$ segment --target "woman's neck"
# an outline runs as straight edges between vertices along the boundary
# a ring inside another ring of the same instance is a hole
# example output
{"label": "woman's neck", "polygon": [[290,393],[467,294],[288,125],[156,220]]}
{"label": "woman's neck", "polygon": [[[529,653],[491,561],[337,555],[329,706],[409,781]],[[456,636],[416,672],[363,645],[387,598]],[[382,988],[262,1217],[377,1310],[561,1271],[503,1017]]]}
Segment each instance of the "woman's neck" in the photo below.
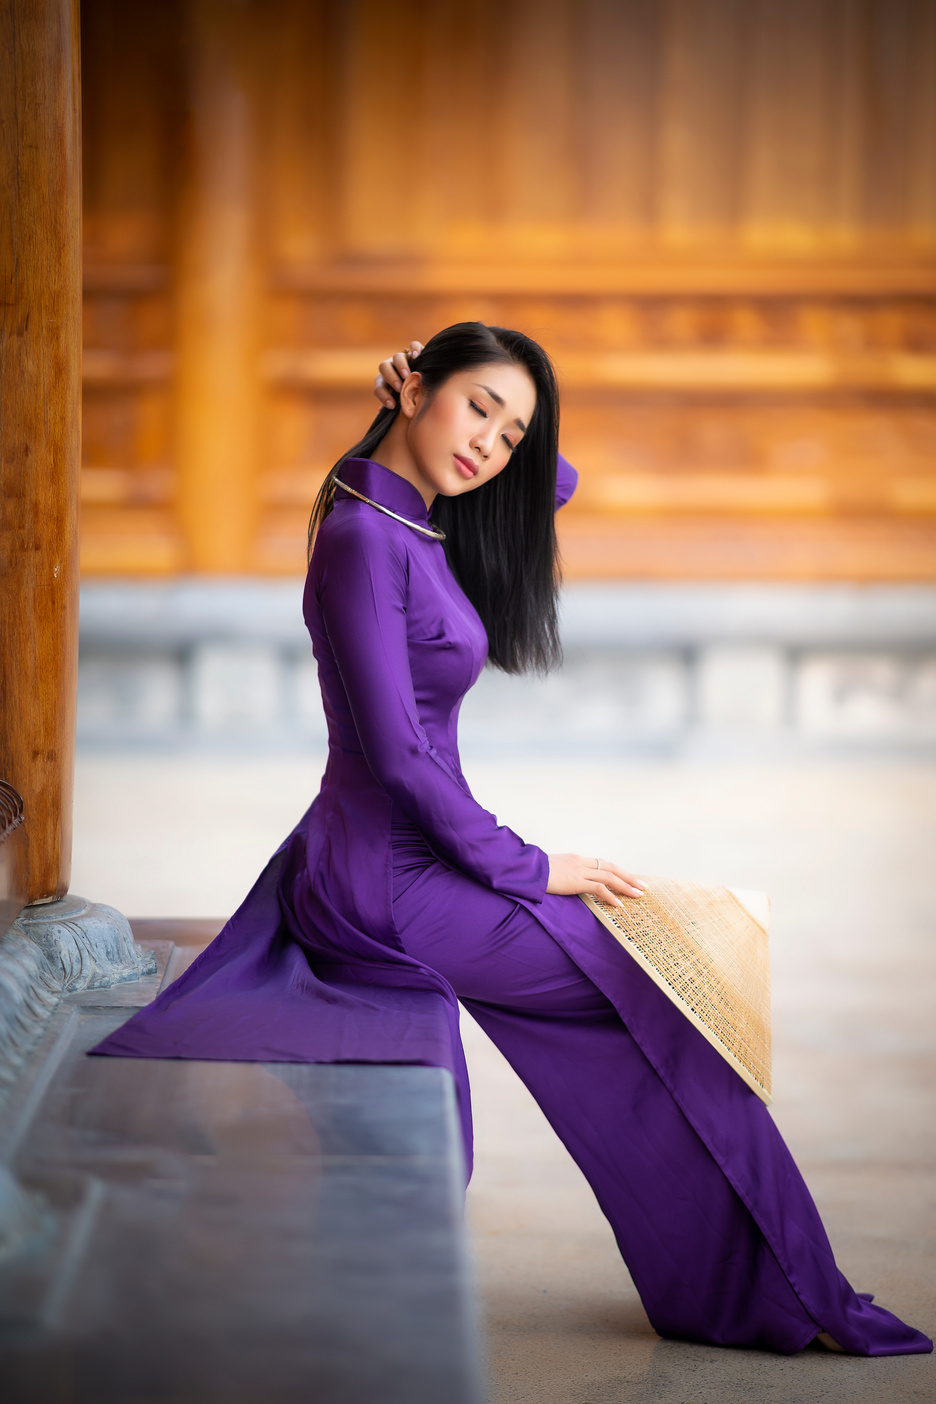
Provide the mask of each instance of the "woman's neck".
{"label": "woman's neck", "polygon": [[437,491],[428,483],[421,473],[410,450],[407,439],[407,430],[409,421],[400,413],[374,452],[374,461],[412,484],[420,494],[426,504],[427,510],[431,509]]}

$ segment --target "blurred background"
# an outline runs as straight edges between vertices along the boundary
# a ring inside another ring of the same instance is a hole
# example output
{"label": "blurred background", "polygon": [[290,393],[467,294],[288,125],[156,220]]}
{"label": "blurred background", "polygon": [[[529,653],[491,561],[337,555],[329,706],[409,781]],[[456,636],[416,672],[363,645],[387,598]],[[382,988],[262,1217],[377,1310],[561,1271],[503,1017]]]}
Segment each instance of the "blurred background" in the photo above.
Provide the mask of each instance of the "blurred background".
{"label": "blurred background", "polygon": [[469,744],[682,752],[700,746],[928,748],[936,738],[936,5],[924,0],[419,0],[83,0],[85,249],[83,572],[80,738],[92,745],[321,745],[317,688],[298,607],[309,509],[324,472],[370,421],[375,364],[390,351],[463,317],[516,326],[541,340],[556,360],[563,386],[562,449],[582,473],[579,494],[559,518],[566,577],[566,669],[545,684],[486,677],[464,716]]}

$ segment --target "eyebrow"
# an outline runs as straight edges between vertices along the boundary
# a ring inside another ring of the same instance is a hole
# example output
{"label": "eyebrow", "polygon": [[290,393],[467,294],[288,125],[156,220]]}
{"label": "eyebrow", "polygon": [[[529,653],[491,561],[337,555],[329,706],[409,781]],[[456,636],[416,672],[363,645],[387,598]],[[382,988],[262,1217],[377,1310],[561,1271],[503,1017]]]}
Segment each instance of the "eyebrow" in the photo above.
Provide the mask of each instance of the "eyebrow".
{"label": "eyebrow", "polygon": [[[479,382],[474,382],[478,387],[484,389],[496,404],[502,408],[506,408],[506,402],[501,396],[490,387]],[[519,417],[513,421],[520,429],[525,434],[527,426]]]}

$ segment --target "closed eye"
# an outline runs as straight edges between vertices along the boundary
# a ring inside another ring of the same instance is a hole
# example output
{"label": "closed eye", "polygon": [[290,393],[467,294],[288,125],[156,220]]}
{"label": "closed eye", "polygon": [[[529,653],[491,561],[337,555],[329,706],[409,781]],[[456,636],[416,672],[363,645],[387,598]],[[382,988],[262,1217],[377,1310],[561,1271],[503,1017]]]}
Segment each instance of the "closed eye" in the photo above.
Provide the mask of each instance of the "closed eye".
{"label": "closed eye", "polygon": [[[484,418],[488,418],[487,412],[476,402],[469,399],[469,405]],[[516,450],[517,444],[513,443],[505,434],[503,440],[512,454]]]}

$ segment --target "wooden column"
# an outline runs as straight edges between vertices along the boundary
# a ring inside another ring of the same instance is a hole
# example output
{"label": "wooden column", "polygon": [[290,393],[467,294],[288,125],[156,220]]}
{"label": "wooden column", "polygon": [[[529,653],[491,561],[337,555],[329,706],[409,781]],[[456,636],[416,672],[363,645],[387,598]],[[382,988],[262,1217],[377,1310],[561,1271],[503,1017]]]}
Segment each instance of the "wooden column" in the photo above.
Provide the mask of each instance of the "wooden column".
{"label": "wooden column", "polygon": [[254,521],[259,281],[257,241],[256,143],[251,79],[257,56],[251,33],[252,8],[247,0],[188,0],[190,120],[186,184],[179,231],[178,286],[179,301],[177,422],[180,517],[187,544],[187,568],[204,572],[237,572],[245,570]]}
{"label": "wooden column", "polygon": [[0,579],[0,776],[12,783],[25,799],[30,901],[48,901],[67,893],[70,873],[77,660],[81,309],[80,222],[80,80],[77,0],[0,0],[0,410],[0,496],[2,500],[2,559]]}

